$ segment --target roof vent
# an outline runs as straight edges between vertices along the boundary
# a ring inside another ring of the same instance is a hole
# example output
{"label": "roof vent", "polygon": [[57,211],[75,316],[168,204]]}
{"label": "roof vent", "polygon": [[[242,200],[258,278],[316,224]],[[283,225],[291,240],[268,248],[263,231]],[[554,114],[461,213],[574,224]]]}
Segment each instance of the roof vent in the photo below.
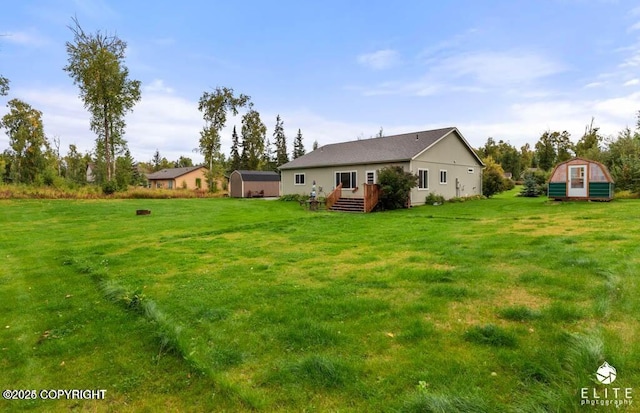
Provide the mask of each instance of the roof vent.
{"label": "roof vent", "polygon": [[420,139],[419,138],[419,136],[417,133],[416,135],[416,140]]}

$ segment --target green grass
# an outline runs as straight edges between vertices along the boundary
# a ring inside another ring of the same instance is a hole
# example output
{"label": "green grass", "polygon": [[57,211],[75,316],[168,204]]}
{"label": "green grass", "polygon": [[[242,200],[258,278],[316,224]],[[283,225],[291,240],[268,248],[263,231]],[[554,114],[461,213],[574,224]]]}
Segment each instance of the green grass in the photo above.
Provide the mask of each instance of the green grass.
{"label": "green grass", "polygon": [[[0,401],[0,411],[386,411],[580,411],[579,388],[591,385],[595,371],[605,359],[619,370],[616,385],[632,387],[640,383],[639,330],[640,217],[638,200],[618,200],[608,203],[554,203],[542,198],[517,198],[517,189],[490,199],[366,215],[305,211],[295,202],[222,199],[122,200],[0,200],[0,386],[8,389],[106,389],[105,401]],[[151,209],[151,216],[135,216],[135,209]]]}

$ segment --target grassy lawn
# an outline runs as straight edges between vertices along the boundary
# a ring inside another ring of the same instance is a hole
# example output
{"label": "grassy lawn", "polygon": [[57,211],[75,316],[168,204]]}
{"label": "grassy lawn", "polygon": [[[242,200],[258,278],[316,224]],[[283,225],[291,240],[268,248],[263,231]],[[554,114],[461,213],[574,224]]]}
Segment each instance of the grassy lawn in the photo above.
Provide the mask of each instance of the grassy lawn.
{"label": "grassy lawn", "polygon": [[[640,284],[640,200],[622,200],[609,203],[553,203],[544,198],[516,198],[513,191],[487,200],[366,215],[303,211],[298,204],[275,201],[220,199],[134,200],[0,200],[0,388],[5,389],[106,389],[106,400],[0,400],[0,410],[67,411],[394,411],[581,412],[594,407],[580,406],[580,388],[607,388],[594,382],[594,372],[605,360],[618,369],[615,387],[640,389]],[[151,216],[135,216],[135,209],[151,209]],[[635,403],[625,411],[637,411]]]}

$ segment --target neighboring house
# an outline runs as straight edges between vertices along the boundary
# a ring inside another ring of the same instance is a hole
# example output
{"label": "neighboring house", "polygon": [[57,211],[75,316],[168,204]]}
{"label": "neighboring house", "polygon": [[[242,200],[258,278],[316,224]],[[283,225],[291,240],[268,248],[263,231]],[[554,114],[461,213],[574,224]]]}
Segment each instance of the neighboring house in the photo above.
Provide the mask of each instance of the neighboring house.
{"label": "neighboring house", "polygon": [[326,196],[342,183],[342,198],[364,198],[364,184],[376,184],[379,169],[396,164],[419,177],[419,185],[411,191],[410,200],[411,205],[423,205],[429,192],[441,195],[447,199],[482,194],[482,170],[485,166],[456,127],[447,128],[326,145],[281,166],[282,194],[310,194],[315,183],[319,196]]}
{"label": "neighboring house", "polygon": [[95,182],[95,176],[94,172],[95,168],[95,164],[91,162],[87,164],[86,171],[86,182],[91,183]]}
{"label": "neighboring house", "polygon": [[614,196],[614,182],[606,166],[600,163],[595,161],[577,157],[567,161],[558,164],[554,169],[549,180],[548,187],[548,197],[557,200],[611,200]]}
{"label": "neighboring house", "polygon": [[229,177],[229,196],[239,198],[264,197],[276,197],[280,196],[280,176],[277,172],[269,171],[234,170]]}
{"label": "neighboring house", "polygon": [[149,183],[150,188],[179,189],[199,189],[208,190],[208,181],[206,175],[208,169],[203,166],[192,166],[194,167],[171,168],[164,169],[147,175],[147,179]]}

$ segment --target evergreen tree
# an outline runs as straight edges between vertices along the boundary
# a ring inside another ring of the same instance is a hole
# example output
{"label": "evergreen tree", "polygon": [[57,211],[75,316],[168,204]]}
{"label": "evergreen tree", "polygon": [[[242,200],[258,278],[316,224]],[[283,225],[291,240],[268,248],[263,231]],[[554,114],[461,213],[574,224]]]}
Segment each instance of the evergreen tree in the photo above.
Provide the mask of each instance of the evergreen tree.
{"label": "evergreen tree", "polygon": [[9,80],[1,75],[0,76],[0,96],[5,96],[8,94],[9,88]]}
{"label": "evergreen tree", "polygon": [[289,160],[286,143],[286,137],[284,133],[283,125],[283,121],[281,120],[280,115],[277,115],[276,123],[274,133],[273,133],[275,149],[275,165],[276,167],[284,164],[288,162]]}
{"label": "evergreen tree", "polygon": [[239,141],[239,137],[236,130],[235,124],[233,128],[232,139],[232,143],[230,155],[230,169],[229,167],[230,172],[237,170],[242,169],[242,160],[239,151],[240,142]]}
{"label": "evergreen tree", "polygon": [[317,140],[314,140],[312,147],[313,152],[314,151],[318,149],[319,145]]}
{"label": "evergreen tree", "polygon": [[[293,158],[295,159],[299,157],[305,155],[306,151],[303,144],[303,139],[302,134],[300,128],[294,141],[294,147]],[[317,147],[317,141],[315,144],[316,144]]]}
{"label": "evergreen tree", "polygon": [[262,159],[261,168],[264,170],[273,171],[277,171],[277,157],[274,153],[271,143],[267,137],[264,147],[264,151]]}

